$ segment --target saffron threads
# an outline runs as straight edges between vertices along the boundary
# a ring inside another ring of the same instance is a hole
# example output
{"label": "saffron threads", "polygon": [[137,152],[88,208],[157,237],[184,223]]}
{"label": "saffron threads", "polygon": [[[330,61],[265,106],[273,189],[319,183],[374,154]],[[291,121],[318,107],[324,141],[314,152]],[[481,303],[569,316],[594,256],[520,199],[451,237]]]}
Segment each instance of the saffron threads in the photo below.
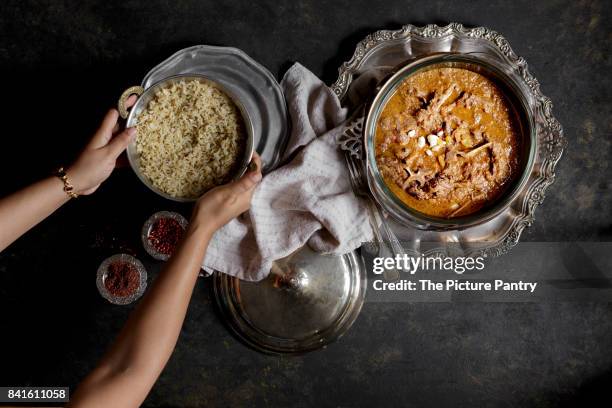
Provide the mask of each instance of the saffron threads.
{"label": "saffron threads", "polygon": [[184,230],[181,224],[176,220],[172,218],[159,218],[152,226],[148,236],[148,240],[155,250],[160,253],[166,255],[171,255],[175,250],[183,235]]}

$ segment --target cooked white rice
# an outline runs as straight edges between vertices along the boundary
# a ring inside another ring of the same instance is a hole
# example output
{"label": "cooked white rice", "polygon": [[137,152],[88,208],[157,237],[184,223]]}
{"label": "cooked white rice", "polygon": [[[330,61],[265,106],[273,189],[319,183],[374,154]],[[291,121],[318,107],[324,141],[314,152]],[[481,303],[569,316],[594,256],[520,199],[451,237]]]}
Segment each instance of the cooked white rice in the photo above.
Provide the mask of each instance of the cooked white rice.
{"label": "cooked white rice", "polygon": [[227,181],[243,153],[245,138],[244,123],[239,110],[230,98],[212,85],[195,80],[177,82],[158,91],[138,118],[136,144],[142,173],[160,190],[174,197],[189,198],[198,197],[211,188]]}

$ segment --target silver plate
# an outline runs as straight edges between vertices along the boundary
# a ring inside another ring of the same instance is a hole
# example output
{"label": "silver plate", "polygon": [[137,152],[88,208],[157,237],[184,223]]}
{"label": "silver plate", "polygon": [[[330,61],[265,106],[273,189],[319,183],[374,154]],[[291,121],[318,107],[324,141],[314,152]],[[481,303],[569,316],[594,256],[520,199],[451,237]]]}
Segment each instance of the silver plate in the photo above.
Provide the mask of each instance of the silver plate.
{"label": "silver plate", "polygon": [[354,252],[339,256],[318,254],[305,247],[288,257],[274,262],[270,274],[264,280],[257,282],[247,282],[216,271],[214,278],[215,298],[224,318],[240,339],[260,352],[298,354],[321,348],[337,339],[348,330],[357,317],[363,304],[366,288],[366,273],[360,257]]}
{"label": "silver plate", "polygon": [[[382,30],[369,35],[358,44],[352,58],[339,68],[339,79],[330,87],[344,104],[353,108],[361,105],[370,95],[363,95],[364,84],[371,84],[372,90],[381,79],[389,75],[399,65],[439,52],[482,53],[501,62],[507,69],[517,74],[524,82],[529,90],[535,114],[537,152],[534,166],[525,187],[506,211],[486,223],[459,231],[426,231],[406,227],[390,219],[386,220],[399,241],[411,247],[404,247],[405,252],[429,253],[447,253],[450,243],[455,248],[463,248],[465,253],[476,253],[495,256],[505,253],[518,243],[522,231],[533,223],[535,210],[544,200],[546,190],[554,182],[556,166],[567,144],[561,125],[552,115],[552,101],[541,93],[539,83],[529,72],[526,61],[516,55],[505,38],[496,32],[485,27],[467,28],[458,23],[452,23],[444,27],[429,25],[422,27],[407,25],[398,30]],[[360,148],[361,141],[357,140],[342,140],[347,150],[347,158],[353,169],[359,170],[361,164],[355,150]],[[351,171],[352,177],[360,177],[359,171]],[[354,132],[357,138],[361,137],[360,132]],[[360,128],[357,120],[353,127]],[[361,182],[352,180],[355,186]]]}
{"label": "silver plate", "polygon": [[285,98],[279,84],[268,70],[238,48],[198,45],[180,50],[148,72],[142,83],[142,87],[146,89],[157,82],[173,75],[193,73],[210,76],[223,85],[242,102],[251,117],[254,133],[254,147],[262,158],[264,171],[269,171],[278,165],[287,143],[289,132],[289,123]]}

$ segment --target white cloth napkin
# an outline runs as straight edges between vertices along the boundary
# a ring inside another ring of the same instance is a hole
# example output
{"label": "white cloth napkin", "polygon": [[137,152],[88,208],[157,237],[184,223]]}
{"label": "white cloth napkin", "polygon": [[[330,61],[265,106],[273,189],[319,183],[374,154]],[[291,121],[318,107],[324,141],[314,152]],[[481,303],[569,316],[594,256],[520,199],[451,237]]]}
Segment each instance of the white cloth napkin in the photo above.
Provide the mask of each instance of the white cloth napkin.
{"label": "white cloth napkin", "polygon": [[351,189],[348,172],[343,155],[338,149],[336,141],[342,131],[347,112],[342,108],[336,95],[310,71],[296,63],[286,73],[281,83],[287,102],[292,124],[292,133],[283,159],[293,157],[290,162],[265,176],[254,193],[250,211],[238,219],[232,221],[215,234],[209,246],[203,266],[206,270],[217,270],[247,280],[256,281],[267,277],[273,261],[289,255],[306,244],[314,250],[323,253],[345,253],[360,247],[362,242],[372,240],[373,234],[369,221],[366,203],[355,195]]}

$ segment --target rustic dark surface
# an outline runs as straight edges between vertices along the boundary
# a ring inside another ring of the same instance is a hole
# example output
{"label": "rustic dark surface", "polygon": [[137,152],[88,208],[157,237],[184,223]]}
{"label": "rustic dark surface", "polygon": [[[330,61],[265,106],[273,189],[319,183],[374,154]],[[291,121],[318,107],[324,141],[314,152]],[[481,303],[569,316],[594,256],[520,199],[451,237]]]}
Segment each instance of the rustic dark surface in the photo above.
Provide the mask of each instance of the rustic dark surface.
{"label": "rustic dark surface", "polygon": [[[4,1],[0,9],[0,68],[3,96],[0,195],[42,176],[74,155],[124,88],[139,82],[148,69],[180,48],[199,43],[239,47],[280,77],[292,61],[299,61],[330,84],[336,78],[337,67],[351,56],[356,43],[373,30],[416,24],[457,22],[490,27],[504,34],[519,54],[525,57],[546,94],[555,102],[555,114],[563,125],[570,145],[558,168],[558,177],[524,239],[535,241],[607,241],[612,237],[609,157],[612,149],[612,56],[611,3],[607,1],[386,1],[286,2],[278,1],[244,2],[234,1]],[[341,341],[322,351],[299,357],[269,357],[247,349],[231,336],[214,312],[209,280],[201,280],[197,285],[181,338],[172,359],[144,405],[152,407],[251,406],[521,406],[586,406],[585,401],[603,397],[612,380],[612,306],[607,304],[563,303],[519,304],[366,304],[356,324]],[[189,207],[171,205],[146,190],[128,169],[117,171],[95,196],[72,202],[0,254],[0,385],[73,386],[94,366],[127,317],[129,308],[108,305],[95,291],[95,269],[103,258],[119,251],[132,251],[147,260],[138,242],[141,225],[154,210],[176,209],[188,215]],[[153,276],[160,265],[148,262]]]}

